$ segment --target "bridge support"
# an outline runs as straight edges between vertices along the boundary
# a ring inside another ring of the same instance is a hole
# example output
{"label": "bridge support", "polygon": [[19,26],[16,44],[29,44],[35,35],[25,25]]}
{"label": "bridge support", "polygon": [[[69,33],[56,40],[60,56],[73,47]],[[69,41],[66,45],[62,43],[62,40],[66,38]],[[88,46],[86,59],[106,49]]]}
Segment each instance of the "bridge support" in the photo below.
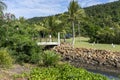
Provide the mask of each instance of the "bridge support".
{"label": "bridge support", "polygon": [[60,32],[58,32],[58,43],[60,46]]}

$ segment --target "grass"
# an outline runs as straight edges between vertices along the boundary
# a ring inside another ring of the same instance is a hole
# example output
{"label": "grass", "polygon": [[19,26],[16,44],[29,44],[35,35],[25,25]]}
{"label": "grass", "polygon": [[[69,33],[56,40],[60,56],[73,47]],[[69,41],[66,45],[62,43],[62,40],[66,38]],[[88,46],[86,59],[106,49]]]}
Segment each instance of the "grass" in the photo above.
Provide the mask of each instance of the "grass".
{"label": "grass", "polygon": [[[120,52],[120,45],[116,45],[116,43],[114,48],[112,45],[113,44],[98,44],[90,43],[88,42],[89,38],[81,37],[76,37],[75,42],[76,40],[75,45],[75,47],[82,48],[86,48],[90,49],[89,48],[95,49],[106,50],[113,51],[116,52],[114,51]],[[72,42],[72,37],[71,39],[67,39],[66,41],[68,42]]]}
{"label": "grass", "polygon": [[[115,47],[112,46],[112,44],[96,44],[87,42],[89,41],[89,38],[83,37],[76,37],[75,40],[75,47],[82,48],[86,48],[90,49],[88,48],[94,49],[107,50],[112,51],[116,52],[114,51],[120,52],[120,45],[115,44],[114,43]],[[40,42],[46,42],[44,41],[49,42],[49,38],[43,38],[45,39],[41,39]],[[72,38],[68,39],[66,39],[66,42],[71,43],[72,43]],[[57,42],[58,41],[57,38],[52,38],[52,39],[53,42]],[[61,43],[62,42],[65,40],[61,39]]]}

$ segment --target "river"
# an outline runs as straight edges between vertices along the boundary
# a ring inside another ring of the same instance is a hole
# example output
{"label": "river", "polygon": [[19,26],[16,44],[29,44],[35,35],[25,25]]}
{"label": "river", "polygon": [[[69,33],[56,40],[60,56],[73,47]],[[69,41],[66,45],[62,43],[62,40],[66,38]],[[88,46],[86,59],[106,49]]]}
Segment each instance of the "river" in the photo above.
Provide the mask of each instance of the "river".
{"label": "river", "polygon": [[109,78],[109,80],[120,80],[119,76],[118,78],[119,75],[117,74],[109,73],[100,71],[87,69],[89,71],[94,73],[98,73],[103,75]]}

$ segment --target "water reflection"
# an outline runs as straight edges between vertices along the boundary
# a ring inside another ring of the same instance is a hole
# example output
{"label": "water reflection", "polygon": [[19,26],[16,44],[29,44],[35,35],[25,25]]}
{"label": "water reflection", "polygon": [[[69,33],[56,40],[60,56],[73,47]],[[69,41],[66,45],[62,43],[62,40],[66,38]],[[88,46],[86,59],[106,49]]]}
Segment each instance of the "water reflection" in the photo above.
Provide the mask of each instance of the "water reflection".
{"label": "water reflection", "polygon": [[89,70],[91,69],[87,70],[94,73],[98,73],[103,75],[109,78],[109,80],[120,80],[120,77],[119,79],[118,74],[109,73],[100,71],[94,70]]}

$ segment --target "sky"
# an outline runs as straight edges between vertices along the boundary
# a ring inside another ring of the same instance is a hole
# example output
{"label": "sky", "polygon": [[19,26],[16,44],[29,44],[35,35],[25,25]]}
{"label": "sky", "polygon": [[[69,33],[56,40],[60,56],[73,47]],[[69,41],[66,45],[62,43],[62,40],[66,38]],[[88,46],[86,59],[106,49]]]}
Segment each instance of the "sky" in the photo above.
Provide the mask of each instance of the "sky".
{"label": "sky", "polygon": [[[45,16],[54,15],[59,13],[63,13],[63,12],[67,11],[69,3],[71,0],[4,0],[4,2],[5,2],[7,6],[7,10],[4,12],[15,14],[16,17],[18,18],[24,16],[26,18],[38,17]],[[78,0],[78,2],[82,8],[85,7],[91,6],[93,5],[106,3],[116,1],[118,0]]]}

